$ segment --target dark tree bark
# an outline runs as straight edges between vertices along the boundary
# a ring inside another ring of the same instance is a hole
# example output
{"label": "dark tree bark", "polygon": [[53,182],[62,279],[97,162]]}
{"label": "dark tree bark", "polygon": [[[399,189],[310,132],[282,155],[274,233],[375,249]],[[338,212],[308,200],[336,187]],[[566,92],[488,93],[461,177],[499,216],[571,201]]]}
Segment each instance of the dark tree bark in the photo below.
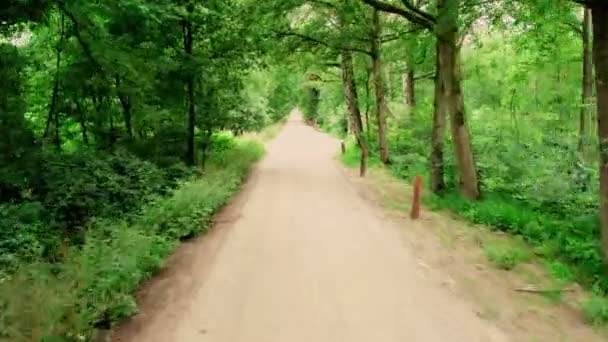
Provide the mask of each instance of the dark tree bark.
{"label": "dark tree bark", "polygon": [[59,95],[59,86],[60,82],[59,78],[61,59],[65,36],[65,16],[61,14],[60,35],[56,50],[56,67],[54,84],[49,109],[46,126],[44,133],[44,139],[49,136],[51,129],[51,125],[53,125],[53,142],[58,150],[61,148],[61,142],[59,129],[59,114],[57,111],[57,103]]}
{"label": "dark tree bark", "polygon": [[369,149],[363,131],[363,125],[359,108],[357,91],[354,74],[354,70],[351,52],[347,50],[343,50],[341,55],[342,77],[346,103],[350,117],[351,129],[355,137],[361,153],[360,162],[360,176],[364,178],[367,168],[367,162],[369,154]]}
{"label": "dark tree bark", "polygon": [[201,155],[202,153],[201,160],[201,168],[203,169],[205,168],[208,156],[208,149],[211,143],[212,131],[211,129],[207,129],[204,133],[201,149]]}
{"label": "dark tree bark", "polygon": [[404,97],[406,106],[411,109],[410,110],[414,108],[416,104],[415,93],[415,86],[414,71],[412,67],[407,67],[402,76],[403,88]]}
{"label": "dark tree bark", "polygon": [[596,1],[591,4],[594,42],[593,50],[596,73],[597,107],[600,160],[600,215],[602,228],[601,233],[602,238],[601,243],[604,257],[608,262],[608,5],[603,1]]}
{"label": "dark tree bark", "polygon": [[74,99],[76,106],[76,110],[78,111],[78,115],[79,123],[80,124],[83,143],[88,146],[89,144],[88,132],[86,122],[86,118],[85,113],[83,110],[82,105],[80,101],[77,97],[77,95]]}
{"label": "dark tree bark", "polygon": [[366,126],[365,131],[369,139],[369,113],[371,105],[370,104],[370,96],[371,90],[370,92],[371,72],[371,65],[370,65],[366,67],[365,89],[365,110],[364,114],[365,120],[365,124]]}
{"label": "dark tree bark", "polygon": [[436,51],[436,71],[435,82],[434,101],[433,122],[431,138],[430,173],[430,187],[432,192],[439,195],[445,188],[443,160],[444,142],[445,128],[446,124],[445,101],[444,96],[446,87],[444,83],[445,77],[439,73],[441,72],[439,57],[439,49],[437,46]]}
{"label": "dark tree bark", "polygon": [[591,31],[591,19],[590,10],[585,9],[582,27],[583,57],[582,100],[579,121],[579,137],[578,150],[582,153],[585,147],[585,142],[587,134],[587,129],[586,125],[589,115],[589,109],[591,104],[593,93],[593,68],[590,31]]}
{"label": "dark tree bark", "polygon": [[457,45],[458,29],[457,25],[460,0],[438,0],[438,24],[437,31],[438,37],[437,41],[439,56],[439,74],[445,87],[445,94],[440,100],[445,100],[445,110],[449,114],[452,138],[459,175],[459,188],[464,197],[471,199],[478,199],[480,195],[476,168],[469,131],[467,124],[463,98],[459,62],[459,56],[460,52]]}
{"label": "dark tree bark", "polygon": [[[195,136],[196,114],[194,95],[194,75],[190,72],[187,77],[186,84],[187,93],[188,113],[187,136],[187,149],[185,161],[188,165],[193,166],[195,163]],[[193,30],[192,23],[186,19],[183,23],[184,43],[184,51],[188,56],[192,57],[193,53]],[[189,4],[188,9],[189,13],[193,11],[193,7]]]}
{"label": "dark tree bark", "polygon": [[380,41],[381,25],[380,21],[379,10],[375,9],[374,8],[372,18],[371,56],[372,64],[372,73],[374,85],[376,101],[376,113],[378,129],[378,139],[381,161],[386,164],[389,163],[389,154],[387,140],[387,124],[386,119],[387,107],[385,97],[384,82],[382,74],[382,67],[380,47]]}
{"label": "dark tree bark", "polygon": [[116,82],[117,93],[123,109],[123,116],[126,130],[129,137],[133,137],[132,122],[132,115],[131,110],[132,106],[130,101],[130,97],[126,94],[120,89],[121,85],[121,78],[117,74],[115,78]]}

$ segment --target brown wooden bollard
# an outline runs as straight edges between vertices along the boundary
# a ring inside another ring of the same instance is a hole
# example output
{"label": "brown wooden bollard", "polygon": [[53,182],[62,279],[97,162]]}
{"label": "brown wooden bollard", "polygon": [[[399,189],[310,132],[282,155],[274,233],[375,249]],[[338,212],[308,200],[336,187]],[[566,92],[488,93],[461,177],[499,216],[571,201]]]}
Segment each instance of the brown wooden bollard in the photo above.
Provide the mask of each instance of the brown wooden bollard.
{"label": "brown wooden bollard", "polygon": [[346,150],[345,144],[344,141],[341,141],[341,153],[344,154],[345,154]]}
{"label": "brown wooden bollard", "polygon": [[417,175],[414,180],[413,193],[412,206],[410,215],[411,219],[418,219],[420,216],[420,200],[422,189],[423,178],[421,175]]}

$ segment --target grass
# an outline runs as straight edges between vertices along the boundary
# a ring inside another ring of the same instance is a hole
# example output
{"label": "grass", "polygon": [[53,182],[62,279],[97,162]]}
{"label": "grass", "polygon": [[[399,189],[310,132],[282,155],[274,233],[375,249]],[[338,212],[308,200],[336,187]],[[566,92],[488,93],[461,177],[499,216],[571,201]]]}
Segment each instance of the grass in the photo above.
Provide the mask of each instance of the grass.
{"label": "grass", "polygon": [[245,134],[245,138],[251,140],[257,141],[261,143],[265,143],[275,138],[281,131],[288,119],[287,115],[276,122],[266,127],[258,132],[249,132]]}
{"label": "grass", "polygon": [[502,243],[487,244],[483,244],[482,247],[489,261],[497,268],[505,270],[511,270],[520,263],[529,261],[531,259],[531,255],[525,247],[521,247],[510,243],[500,242]]}
{"label": "grass", "polygon": [[[348,147],[345,152],[345,153],[340,156],[340,159],[343,164],[350,168],[359,167],[360,161],[360,150],[354,145],[354,141],[348,140],[344,142]],[[368,160],[368,168],[378,167],[378,166],[382,165],[380,160],[376,155],[372,154]]]}
{"label": "grass", "polygon": [[234,147],[217,156],[212,156],[203,177],[185,182],[170,196],[156,199],[144,207],[140,214],[128,221],[119,219],[94,222],[89,228],[84,246],[65,250],[65,258],[61,264],[35,263],[24,265],[10,278],[0,284],[0,340],[19,341],[76,341],[93,340],[97,326],[105,328],[135,313],[137,309],[134,294],[140,284],[158,271],[181,239],[205,232],[209,227],[212,215],[225,204],[238,189],[251,167],[264,153],[260,144],[253,142],[240,142]]}
{"label": "grass", "polygon": [[585,318],[590,324],[597,326],[603,326],[608,324],[608,298],[598,296],[594,296],[589,299],[581,303],[581,308]]}

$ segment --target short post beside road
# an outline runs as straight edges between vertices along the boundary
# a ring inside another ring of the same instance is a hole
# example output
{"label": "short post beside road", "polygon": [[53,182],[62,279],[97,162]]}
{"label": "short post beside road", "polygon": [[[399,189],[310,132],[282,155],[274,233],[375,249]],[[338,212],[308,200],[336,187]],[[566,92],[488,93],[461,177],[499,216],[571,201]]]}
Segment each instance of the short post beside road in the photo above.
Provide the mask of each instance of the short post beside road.
{"label": "short post beside road", "polygon": [[411,219],[415,220],[419,218],[420,216],[420,200],[422,189],[423,178],[420,174],[415,177],[413,188],[413,192],[412,205],[410,215]]}

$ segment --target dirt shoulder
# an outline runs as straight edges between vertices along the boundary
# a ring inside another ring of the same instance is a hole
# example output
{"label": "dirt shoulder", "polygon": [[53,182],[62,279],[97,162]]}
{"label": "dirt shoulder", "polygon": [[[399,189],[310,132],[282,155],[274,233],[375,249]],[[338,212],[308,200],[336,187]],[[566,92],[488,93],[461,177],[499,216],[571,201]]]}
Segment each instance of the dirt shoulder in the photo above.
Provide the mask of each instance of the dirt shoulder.
{"label": "dirt shoulder", "polygon": [[492,248],[529,248],[514,237],[479,226],[468,224],[454,215],[446,212],[440,213],[422,209],[422,219],[413,222],[408,216],[411,203],[412,189],[404,182],[390,175],[388,171],[377,168],[372,170],[366,179],[359,178],[354,170],[345,168],[343,172],[357,189],[360,196],[384,209],[388,217],[402,227],[401,232],[405,242],[428,271],[443,279],[444,286],[457,296],[464,298],[475,306],[476,314],[481,318],[496,324],[516,341],[605,341],[608,337],[605,330],[599,330],[586,325],[577,304],[588,295],[575,284],[568,284],[565,291],[559,294],[543,292],[562,287],[544,268],[541,261],[532,257],[524,262],[518,263],[510,270],[502,270],[488,259],[488,253],[492,253]]}

